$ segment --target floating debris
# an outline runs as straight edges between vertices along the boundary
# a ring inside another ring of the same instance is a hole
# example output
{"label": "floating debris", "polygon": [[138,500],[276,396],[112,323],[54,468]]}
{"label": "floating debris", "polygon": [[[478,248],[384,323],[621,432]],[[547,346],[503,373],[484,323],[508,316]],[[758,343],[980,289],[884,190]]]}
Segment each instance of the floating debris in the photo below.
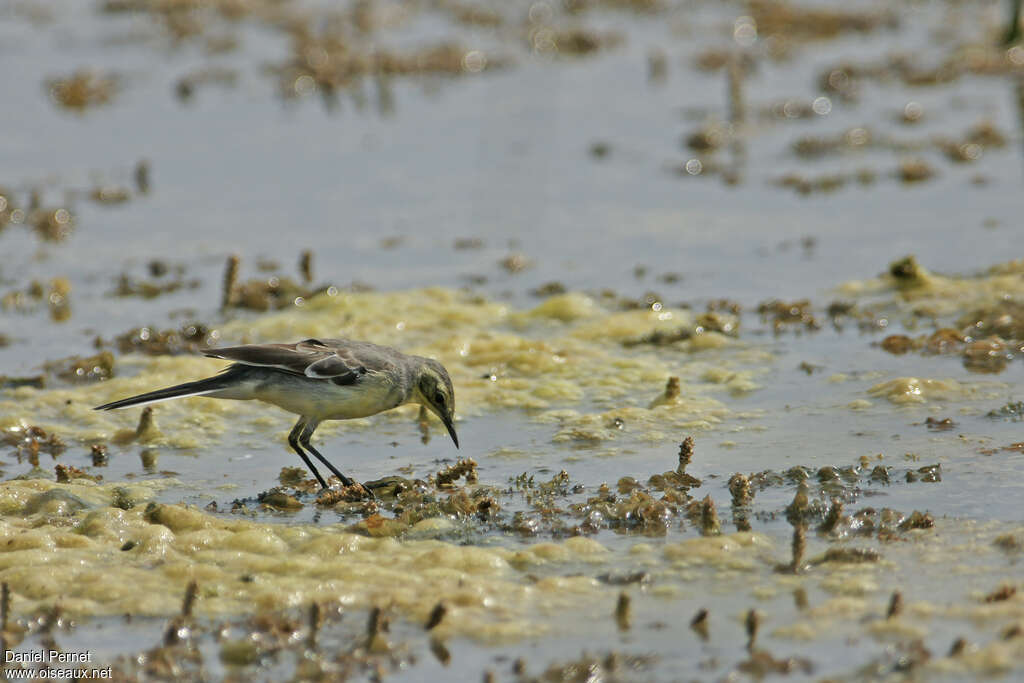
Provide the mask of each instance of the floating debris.
{"label": "floating debris", "polygon": [[238,271],[240,262],[238,255],[232,255],[228,257],[225,268],[222,291],[221,308],[226,309],[230,306],[234,298],[234,293],[237,286]]}
{"label": "floating debris", "polygon": [[[185,289],[194,290],[200,288],[203,283],[197,278],[185,279],[184,274],[184,266],[178,266],[172,269],[164,261],[154,261],[149,264],[149,269],[154,279],[142,279],[123,273],[117,279],[117,284],[113,292],[113,296],[126,297],[136,296],[145,299],[151,299],[166,294]],[[172,277],[166,277],[173,270]]]}
{"label": "floating debris", "polygon": [[449,650],[442,640],[433,636],[429,641],[429,646],[432,653],[441,664],[446,667],[451,663],[451,654]]}
{"label": "floating debris", "polygon": [[90,107],[106,104],[112,100],[118,89],[118,80],[116,76],[110,75],[102,75],[95,71],[87,69],[82,69],[67,77],[50,79],[46,84],[52,99],[59,106],[81,112]]}
{"label": "floating debris", "polygon": [[428,617],[427,621],[424,626],[425,630],[429,631],[437,627],[448,613],[448,609],[444,602],[438,602],[433,609]]}
{"label": "floating debris", "polygon": [[663,393],[652,401],[649,405],[649,409],[653,409],[665,405],[670,405],[674,404],[678,401],[680,393],[680,382],[679,378],[673,376],[668,379]]}
{"label": "floating debris", "polygon": [[313,268],[312,264],[313,254],[311,250],[304,250],[300,255],[299,270],[304,282],[307,286],[312,284],[313,280]]}
{"label": "floating debris", "polygon": [[1005,601],[1016,595],[1017,591],[1017,587],[1010,584],[1004,584],[994,591],[986,595],[982,600],[986,603],[991,603]]}
{"label": "floating debris", "polygon": [[748,651],[753,650],[756,640],[760,623],[762,618],[760,613],[755,609],[751,609],[747,611],[744,621],[745,628],[748,639],[746,646]]}
{"label": "floating debris", "polygon": [[765,37],[772,36],[781,39],[795,41],[828,40],[846,33],[866,34],[885,28],[892,29],[898,27],[898,18],[895,12],[862,12],[788,3],[780,3],[767,0],[755,0],[747,5],[751,20],[755,22],[757,34]]}
{"label": "floating debris", "polygon": [[753,501],[753,493],[749,478],[739,473],[735,473],[729,478],[728,487],[732,497],[732,505],[735,507],[749,506]]}
{"label": "floating debris", "polygon": [[257,500],[264,506],[268,508],[280,511],[292,511],[300,509],[304,507],[303,503],[293,496],[279,488],[275,488],[258,495]]}
{"label": "floating debris", "polygon": [[797,574],[801,572],[804,566],[803,559],[806,548],[806,525],[802,524],[794,527],[791,547],[792,557],[790,568],[792,573]]}
{"label": "floating debris", "polygon": [[109,205],[123,204],[130,200],[132,196],[130,190],[124,187],[113,185],[97,186],[89,193],[89,197],[98,204]]}
{"label": "floating debris", "polygon": [[10,446],[16,447],[16,454],[19,459],[26,457],[30,460],[37,459],[40,452],[49,453],[53,458],[64,452],[68,446],[60,437],[37,426],[31,426],[19,424],[4,428],[0,434],[0,442]]}
{"label": "floating debris", "polygon": [[141,194],[146,194],[150,191],[151,183],[151,177],[150,162],[146,159],[141,159],[134,167],[133,175],[137,191]]}
{"label": "floating debris", "polygon": [[116,336],[111,340],[96,339],[96,346],[114,346],[122,353],[139,353],[156,356],[169,355],[192,354],[216,345],[220,337],[220,332],[202,323],[185,323],[180,328],[162,330],[147,326],[133,329]]}
{"label": "floating debris", "polygon": [[108,454],[107,447],[102,444],[93,444],[91,447],[91,454],[92,466],[97,467],[106,466],[108,463]]}
{"label": "floating debris", "polygon": [[604,584],[618,586],[636,584],[645,584],[649,583],[651,578],[649,573],[641,570],[624,574],[616,574],[606,573],[595,577]]}
{"label": "floating debris", "polygon": [[842,520],[843,504],[839,498],[833,498],[826,517],[818,527],[818,532],[825,534],[832,534],[836,532]]}
{"label": "floating debris", "polygon": [[533,29],[529,36],[530,45],[534,51],[541,54],[564,55],[576,57],[588,56],[598,52],[616,47],[624,42],[623,36],[616,32],[599,32],[581,28],[558,29],[550,26],[540,26]]}
{"label": "floating debris", "polygon": [[198,584],[195,580],[189,582],[182,603],[181,616],[187,619],[192,617],[193,610],[198,593]]}
{"label": "floating debris", "polygon": [[1019,421],[1024,420],[1024,401],[1012,401],[997,409],[994,409],[985,414],[987,417],[997,419],[1007,419],[1013,421]]}
{"label": "floating debris", "polygon": [[721,533],[720,523],[714,503],[709,494],[700,503],[700,533],[705,536],[718,535]]}
{"label": "floating debris", "polygon": [[452,487],[455,481],[464,476],[467,484],[473,484],[477,482],[477,463],[472,459],[464,459],[459,461],[454,465],[450,466],[438,472],[434,479],[435,483],[439,488]]}
{"label": "floating debris", "polygon": [[100,481],[104,478],[100,475],[92,475],[87,473],[80,469],[70,465],[62,464],[55,465],[55,476],[57,483],[67,483],[76,479],[84,479],[96,482]]}
{"label": "floating debris", "polygon": [[894,591],[891,597],[886,613],[886,619],[891,619],[899,615],[903,609],[903,601],[902,594],[898,591]]}
{"label": "floating debris", "polygon": [[0,299],[0,303],[4,310],[12,310],[23,313],[33,312],[44,306],[48,308],[51,319],[58,322],[68,320],[71,312],[70,303],[71,283],[65,277],[52,278],[49,282],[32,281],[26,289],[8,292]]}
{"label": "floating debris", "polygon": [[701,608],[690,621],[690,628],[696,632],[702,641],[707,641],[709,637],[709,611],[705,608]]}
{"label": "floating debris", "polygon": [[46,387],[46,379],[44,375],[40,375],[24,377],[13,377],[4,375],[0,375],[0,389],[16,389],[22,387],[29,387],[39,389]]}
{"label": "floating debris", "polygon": [[948,431],[953,429],[957,424],[950,418],[937,419],[929,416],[925,421],[925,424],[929,430],[936,431]]}
{"label": "floating debris", "polygon": [[74,356],[69,358],[45,363],[43,367],[45,371],[54,375],[64,381],[74,383],[87,383],[107,380],[114,376],[115,359],[112,353],[105,351],[89,357]]}
{"label": "floating debris", "polygon": [[786,509],[786,513],[787,519],[791,524],[796,525],[813,513],[809,503],[809,487],[806,480],[802,480],[799,484],[796,492],[792,501]]}
{"label": "floating debris", "polygon": [[532,264],[531,260],[521,253],[513,253],[503,258],[498,264],[510,274],[517,274],[529,268]]}
{"label": "floating debris", "polygon": [[213,85],[228,88],[235,86],[238,80],[239,73],[234,69],[219,67],[203,67],[188,73],[177,80],[174,90],[179,101],[186,102],[192,99],[198,88]]}
{"label": "floating debris", "polygon": [[683,473],[691,462],[695,448],[695,441],[692,436],[688,436],[680,443],[678,455],[678,472]]}
{"label": "floating debris", "polygon": [[930,179],[936,175],[935,169],[923,159],[919,158],[907,158],[900,161],[896,173],[897,177],[904,183],[916,183],[925,181]]}
{"label": "floating debris", "polygon": [[323,623],[323,616],[321,612],[320,603],[313,601],[310,606],[308,618],[308,631],[307,646],[309,650],[315,651],[317,648],[317,636]]}
{"label": "floating debris", "polygon": [[763,321],[770,322],[774,331],[778,333],[790,326],[801,326],[810,331],[819,329],[820,325],[811,312],[811,303],[807,299],[791,302],[784,302],[780,300],[772,299],[759,304],[757,310]]}
{"label": "floating debris", "polygon": [[[112,439],[115,443],[122,444],[137,442],[147,443],[156,440],[160,435],[160,431],[156,424],[154,416],[154,409],[152,405],[146,405],[142,411],[136,429],[132,430],[121,430],[115,433]],[[142,452],[143,465],[148,469],[155,467],[156,457],[156,452],[148,449]]]}
{"label": "floating debris", "polygon": [[830,548],[820,557],[812,560],[812,564],[817,565],[831,562],[849,564],[853,564],[872,563],[877,562],[881,559],[881,555],[876,551],[872,549],[858,548],[842,548]]}
{"label": "floating debris", "polygon": [[667,79],[668,69],[668,57],[664,50],[658,49],[649,52],[647,60],[648,68],[648,80],[652,83],[662,83]]}
{"label": "floating debris", "polygon": [[631,613],[631,597],[624,591],[619,594],[614,612],[617,625],[620,631],[628,631],[631,627],[632,616]]}

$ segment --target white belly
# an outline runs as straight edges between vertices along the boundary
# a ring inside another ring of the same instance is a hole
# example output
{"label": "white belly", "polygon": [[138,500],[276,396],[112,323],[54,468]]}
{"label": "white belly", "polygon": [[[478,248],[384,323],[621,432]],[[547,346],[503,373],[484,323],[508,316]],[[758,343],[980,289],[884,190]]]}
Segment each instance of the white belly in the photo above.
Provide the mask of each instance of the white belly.
{"label": "white belly", "polygon": [[402,396],[384,376],[374,373],[364,375],[357,385],[337,385],[328,380],[315,379],[275,372],[273,375],[248,385],[244,390],[223,398],[250,398],[270,403],[290,412],[319,420],[362,418],[396,407],[400,403]]}

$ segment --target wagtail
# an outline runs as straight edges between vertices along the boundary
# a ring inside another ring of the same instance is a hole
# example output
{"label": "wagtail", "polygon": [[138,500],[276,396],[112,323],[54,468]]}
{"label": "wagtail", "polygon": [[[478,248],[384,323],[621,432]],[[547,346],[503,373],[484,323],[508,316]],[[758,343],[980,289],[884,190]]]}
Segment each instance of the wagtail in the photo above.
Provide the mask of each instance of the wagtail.
{"label": "wagtail", "polygon": [[311,453],[347,486],[355,484],[309,444],[313,433],[321,421],[366,417],[408,403],[420,403],[439,417],[458,449],[458,438],[453,424],[454,392],[449,374],[441,363],[433,359],[403,354],[395,349],[366,342],[337,339],[308,339],[292,344],[275,343],[247,345],[205,350],[205,356],[235,361],[216,376],[161,389],[98,406],[96,410],[111,410],[189,396],[242,400],[257,399],[300,415],[288,438],[289,443],[325,490],[329,487],[306,454]]}

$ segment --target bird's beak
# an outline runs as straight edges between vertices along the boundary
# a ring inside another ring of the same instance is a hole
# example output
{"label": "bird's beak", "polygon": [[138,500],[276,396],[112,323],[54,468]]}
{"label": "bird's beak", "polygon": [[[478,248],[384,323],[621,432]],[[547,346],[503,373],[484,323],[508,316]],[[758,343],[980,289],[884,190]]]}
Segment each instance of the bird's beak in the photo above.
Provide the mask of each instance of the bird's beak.
{"label": "bird's beak", "polygon": [[459,443],[458,439],[453,423],[453,418],[446,416],[442,416],[441,419],[443,423],[451,437],[457,449],[459,448]]}

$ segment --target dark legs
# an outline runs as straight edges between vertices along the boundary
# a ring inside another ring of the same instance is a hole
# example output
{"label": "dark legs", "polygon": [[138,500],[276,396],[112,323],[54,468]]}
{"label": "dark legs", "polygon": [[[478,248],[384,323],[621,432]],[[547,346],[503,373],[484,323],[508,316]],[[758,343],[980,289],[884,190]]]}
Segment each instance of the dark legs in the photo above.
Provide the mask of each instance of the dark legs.
{"label": "dark legs", "polygon": [[326,482],[314,466],[304,451],[300,448],[300,436],[303,430],[306,426],[306,418],[301,416],[289,434],[288,441],[293,450],[297,452],[307,467],[313,474],[323,489],[327,489],[328,487]]}
{"label": "dark legs", "polygon": [[341,481],[344,486],[353,486],[355,482],[342,473],[310,444],[310,439],[319,423],[315,420],[302,416],[297,422],[289,434],[288,439],[290,445],[299,455],[307,467],[314,475],[323,489],[329,488],[326,482],[310,460],[305,451],[310,453],[330,470]]}
{"label": "dark legs", "polygon": [[356,483],[341,472],[311,445],[310,440],[315,430],[318,425],[318,421],[307,420],[298,438],[299,442],[304,449],[313,455],[322,463],[336,476],[337,476],[344,486],[351,486]]}

